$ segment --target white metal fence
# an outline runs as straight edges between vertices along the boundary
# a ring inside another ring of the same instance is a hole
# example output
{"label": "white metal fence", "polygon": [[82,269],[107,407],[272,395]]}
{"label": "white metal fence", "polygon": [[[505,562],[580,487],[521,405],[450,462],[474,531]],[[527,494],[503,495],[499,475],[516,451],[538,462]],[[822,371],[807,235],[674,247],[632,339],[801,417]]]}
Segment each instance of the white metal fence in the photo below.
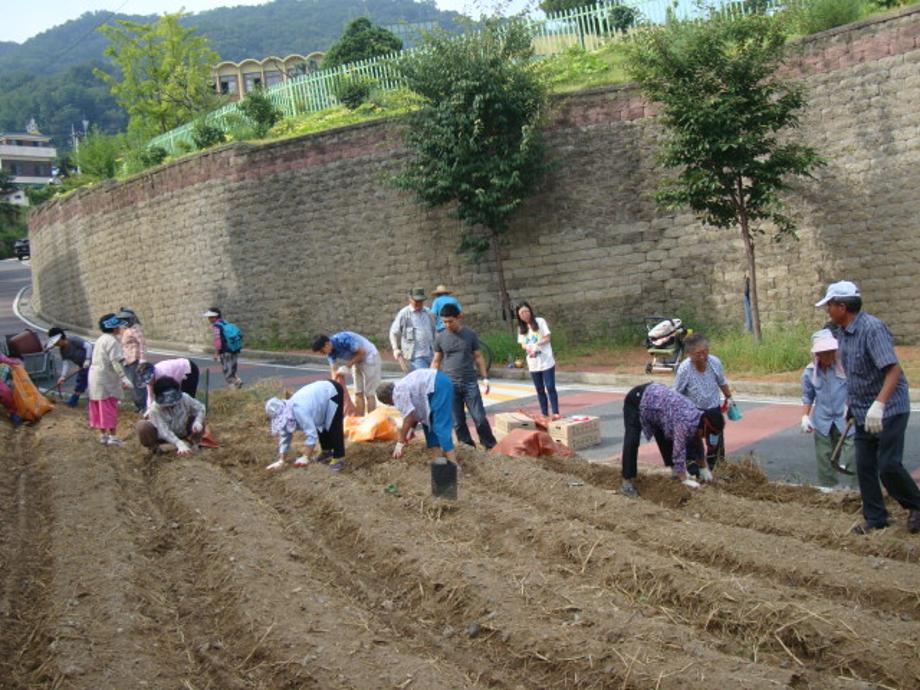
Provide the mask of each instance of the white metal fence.
{"label": "white metal fence", "polygon": [[[537,56],[544,57],[561,52],[573,46],[579,46],[587,50],[595,50],[616,37],[624,28],[622,20],[618,21],[624,7],[634,11],[635,24],[662,24],[670,18],[683,19],[702,17],[712,10],[741,14],[757,11],[774,11],[787,4],[782,0],[711,0],[711,7],[704,9],[689,0],[646,0],[639,2],[632,0],[602,0],[596,4],[552,14],[540,19],[527,19]],[[416,48],[292,78],[262,91],[288,119],[302,113],[321,111],[339,103],[335,97],[336,85],[347,79],[366,79],[372,81],[376,88],[387,90],[399,88],[403,84],[394,63],[396,58]],[[157,146],[172,154],[195,149],[192,134],[195,125],[191,122],[156,137],[148,143],[148,147]],[[205,116],[207,122],[226,131],[234,119],[240,117],[239,102],[232,102]]]}

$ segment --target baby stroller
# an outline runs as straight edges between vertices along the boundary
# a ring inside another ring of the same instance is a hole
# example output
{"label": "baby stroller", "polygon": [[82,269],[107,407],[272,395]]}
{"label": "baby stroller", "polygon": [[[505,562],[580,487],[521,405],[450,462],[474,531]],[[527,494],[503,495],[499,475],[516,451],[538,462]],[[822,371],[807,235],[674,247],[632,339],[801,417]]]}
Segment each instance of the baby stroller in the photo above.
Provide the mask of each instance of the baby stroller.
{"label": "baby stroller", "polygon": [[645,367],[646,374],[650,374],[655,371],[667,371],[674,372],[682,360],[684,352],[683,339],[690,331],[682,325],[681,319],[658,316],[645,316],[647,334],[645,345],[652,360]]}

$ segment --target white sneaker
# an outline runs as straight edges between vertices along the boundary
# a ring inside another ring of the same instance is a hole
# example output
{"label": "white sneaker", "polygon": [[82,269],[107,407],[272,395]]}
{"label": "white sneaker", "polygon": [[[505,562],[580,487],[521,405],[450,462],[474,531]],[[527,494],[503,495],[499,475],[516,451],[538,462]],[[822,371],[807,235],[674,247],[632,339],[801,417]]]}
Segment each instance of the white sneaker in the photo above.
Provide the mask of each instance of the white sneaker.
{"label": "white sneaker", "polygon": [[701,484],[693,479],[688,478],[682,481],[682,484],[687,487],[692,489],[696,489],[700,488]]}
{"label": "white sneaker", "polygon": [[109,436],[104,434],[99,437],[99,442],[104,445],[107,445],[109,440]]}
{"label": "white sneaker", "polygon": [[108,436],[106,443],[107,445],[120,446],[124,446],[126,442],[120,439],[115,436]]}
{"label": "white sneaker", "polygon": [[283,468],[285,465],[285,460],[280,459],[268,465],[264,468],[268,471],[276,471]]}
{"label": "white sneaker", "polygon": [[700,471],[700,479],[704,482],[713,482],[713,475],[710,469],[706,468],[702,468]]}

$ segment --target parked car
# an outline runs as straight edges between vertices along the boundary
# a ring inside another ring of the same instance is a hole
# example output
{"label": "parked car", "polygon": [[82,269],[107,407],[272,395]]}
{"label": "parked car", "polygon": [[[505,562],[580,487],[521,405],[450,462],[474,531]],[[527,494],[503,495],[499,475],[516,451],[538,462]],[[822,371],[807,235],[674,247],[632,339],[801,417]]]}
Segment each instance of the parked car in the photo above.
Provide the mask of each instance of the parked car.
{"label": "parked car", "polygon": [[25,258],[30,258],[30,249],[29,240],[27,239],[20,239],[15,241],[14,246],[14,252],[17,258],[21,261]]}

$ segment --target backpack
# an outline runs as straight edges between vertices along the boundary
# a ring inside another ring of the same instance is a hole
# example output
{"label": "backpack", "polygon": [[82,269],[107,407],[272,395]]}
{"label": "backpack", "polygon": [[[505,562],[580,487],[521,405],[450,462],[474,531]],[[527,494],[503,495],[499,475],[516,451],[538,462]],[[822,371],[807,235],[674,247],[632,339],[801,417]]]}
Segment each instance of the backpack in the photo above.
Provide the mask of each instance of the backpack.
{"label": "backpack", "polygon": [[240,352],[243,346],[243,336],[241,331],[235,324],[225,321],[220,324],[221,332],[228,352],[235,353]]}

